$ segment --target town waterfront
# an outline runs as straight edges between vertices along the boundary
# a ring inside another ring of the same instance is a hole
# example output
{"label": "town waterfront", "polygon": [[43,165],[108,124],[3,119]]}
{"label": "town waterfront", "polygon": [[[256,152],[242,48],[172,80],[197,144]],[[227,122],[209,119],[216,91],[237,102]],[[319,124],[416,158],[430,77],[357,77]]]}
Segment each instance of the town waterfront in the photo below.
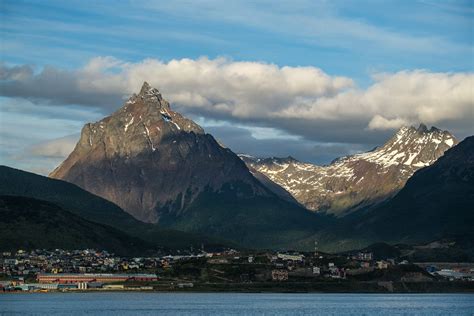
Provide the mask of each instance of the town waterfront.
{"label": "town waterfront", "polygon": [[0,315],[43,315],[77,315],[90,314],[113,315],[205,315],[209,314],[228,315],[371,315],[474,315],[474,294],[289,294],[210,293],[133,293],[127,292],[109,293],[48,293],[14,294],[0,295]]}

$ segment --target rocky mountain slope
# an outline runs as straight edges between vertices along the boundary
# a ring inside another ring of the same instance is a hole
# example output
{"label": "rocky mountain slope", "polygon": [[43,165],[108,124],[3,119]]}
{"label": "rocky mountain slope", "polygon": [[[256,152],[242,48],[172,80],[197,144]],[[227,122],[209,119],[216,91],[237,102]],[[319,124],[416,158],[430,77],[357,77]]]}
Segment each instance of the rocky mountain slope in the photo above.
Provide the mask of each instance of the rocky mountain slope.
{"label": "rocky mountain slope", "polygon": [[141,221],[153,223],[159,227],[206,235],[234,242],[247,247],[275,248],[311,235],[331,219],[317,215],[294,203],[287,201],[266,187],[252,175],[243,161],[229,149],[220,146],[211,135],[205,133],[197,124],[173,111],[158,91],[145,83],[139,94],[131,97],[118,111],[98,122],[85,125],[79,141],[71,155],[49,176],[73,183],[84,189],[113,202]]}
{"label": "rocky mountain slope", "polygon": [[263,175],[285,189],[300,203],[309,209],[317,211],[325,211],[341,216],[359,208],[379,202],[393,195],[400,190],[417,169],[433,164],[448,149],[457,144],[457,140],[447,131],[442,131],[434,127],[428,130],[425,125],[421,125],[417,128],[411,127],[403,127],[389,140],[382,146],[370,152],[344,157],[336,160],[326,166],[321,166],[300,162],[291,157],[285,158],[268,158],[264,159],[256,158],[245,155],[240,156],[253,173]]}
{"label": "rocky mountain slope", "polygon": [[470,136],[449,150],[432,165],[417,171],[407,182],[405,186],[396,196],[373,209],[356,212],[348,218],[355,234],[360,235],[364,232],[369,232],[379,240],[413,243],[424,242],[457,236],[474,238],[474,136]]}
{"label": "rocky mountain slope", "polygon": [[116,112],[98,122],[86,124],[82,130],[81,137],[74,150],[64,162],[50,174],[50,177],[68,181],[115,203],[141,221],[157,223],[163,213],[184,211],[202,191],[208,188],[216,192],[227,182],[243,182],[249,189],[245,192],[241,192],[242,197],[262,196],[268,195],[268,191],[250,174],[244,163],[228,149],[221,147],[211,135],[205,134],[202,128],[192,121],[171,110],[169,104],[157,90],[144,83],[139,94],[133,96]]}
{"label": "rocky mountain slope", "polygon": [[301,247],[308,247],[317,239],[322,249],[336,251],[362,248],[374,243],[383,242],[391,244],[407,244],[430,243],[434,241],[447,240],[455,241],[464,247],[468,255],[472,256],[472,242],[466,242],[474,239],[474,135],[467,138],[449,150],[432,165],[416,171],[403,188],[393,197],[379,204],[373,208],[360,209],[338,220],[336,224],[319,231],[313,236],[302,242]]}

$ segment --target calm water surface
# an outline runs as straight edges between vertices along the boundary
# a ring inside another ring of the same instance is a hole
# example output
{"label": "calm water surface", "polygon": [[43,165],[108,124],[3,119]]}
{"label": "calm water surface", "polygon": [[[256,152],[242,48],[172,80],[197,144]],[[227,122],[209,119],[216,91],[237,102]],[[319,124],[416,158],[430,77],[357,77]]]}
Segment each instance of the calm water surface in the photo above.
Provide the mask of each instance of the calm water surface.
{"label": "calm water surface", "polygon": [[245,294],[223,293],[123,293],[106,293],[10,294],[0,295],[0,315],[89,315],[93,314],[110,315],[262,315],[367,315],[371,316],[388,315],[474,315],[474,295],[470,294],[291,294]]}

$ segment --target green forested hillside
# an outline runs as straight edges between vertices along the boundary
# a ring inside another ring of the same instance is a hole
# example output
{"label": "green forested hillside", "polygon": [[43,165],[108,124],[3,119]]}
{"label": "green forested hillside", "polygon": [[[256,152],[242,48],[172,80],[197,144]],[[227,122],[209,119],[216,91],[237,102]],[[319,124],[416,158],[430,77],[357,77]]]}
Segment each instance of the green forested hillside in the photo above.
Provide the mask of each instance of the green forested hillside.
{"label": "green forested hillside", "polygon": [[5,166],[0,166],[0,195],[24,196],[51,202],[79,216],[84,219],[94,222],[108,225],[142,239],[155,247],[174,248],[186,248],[190,246],[197,246],[206,245],[210,247],[222,245],[226,244],[226,242],[204,236],[167,229],[163,229],[154,225],[141,222],[137,220],[114,204],[82,189],[73,184],[67,182],[46,177]]}
{"label": "green forested hillside", "polygon": [[152,245],[109,226],[88,221],[52,203],[36,199],[16,196],[1,196],[0,197],[0,250],[30,249],[82,249],[91,248],[101,250],[106,250],[124,255],[144,254],[153,249]]}

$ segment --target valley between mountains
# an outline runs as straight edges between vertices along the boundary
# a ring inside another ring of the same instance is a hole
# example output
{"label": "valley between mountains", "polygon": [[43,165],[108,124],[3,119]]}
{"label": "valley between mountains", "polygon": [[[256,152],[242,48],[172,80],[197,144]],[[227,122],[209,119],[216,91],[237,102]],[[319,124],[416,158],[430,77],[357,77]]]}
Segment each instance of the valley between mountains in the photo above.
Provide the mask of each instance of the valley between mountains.
{"label": "valley between mountains", "polygon": [[[451,133],[432,127],[402,127],[385,143],[369,152],[338,158],[328,165],[320,166],[298,161],[293,158],[264,158],[235,153],[218,142],[193,121],[174,111],[158,90],[144,83],[140,91],[129,98],[120,109],[99,121],[84,125],[79,140],[71,154],[47,178],[5,166],[1,166],[0,203],[3,230],[15,235],[14,225],[21,223],[22,230],[27,230],[41,222],[45,225],[34,233],[49,236],[68,232],[61,228],[69,222],[75,223],[60,246],[50,237],[47,244],[38,245],[34,238],[17,245],[25,248],[44,247],[98,247],[101,240],[108,240],[101,245],[122,253],[132,248],[148,251],[158,248],[181,248],[200,245],[276,249],[313,249],[316,242],[320,250],[333,252],[362,248],[381,241],[392,244],[428,242],[445,238],[474,235],[474,136],[458,141]],[[22,215],[16,205],[22,205],[30,211]],[[92,230],[98,235],[81,238]],[[0,240],[7,240],[4,233]]]}

